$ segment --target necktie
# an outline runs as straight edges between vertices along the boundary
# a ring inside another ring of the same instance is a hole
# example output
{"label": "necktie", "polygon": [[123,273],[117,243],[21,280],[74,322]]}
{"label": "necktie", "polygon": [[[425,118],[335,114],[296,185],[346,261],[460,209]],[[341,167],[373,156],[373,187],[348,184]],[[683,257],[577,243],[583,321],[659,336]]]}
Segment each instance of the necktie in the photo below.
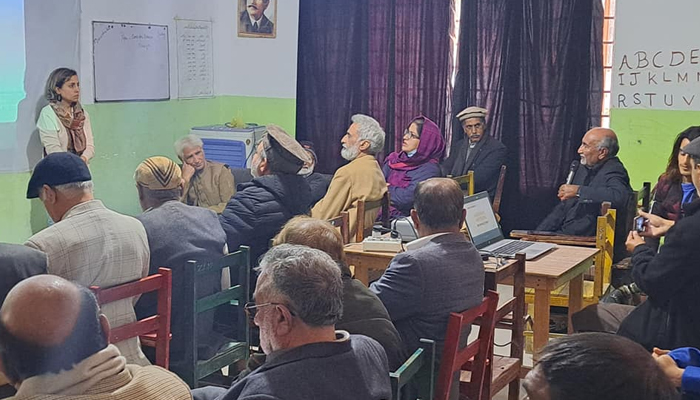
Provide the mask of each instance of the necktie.
{"label": "necktie", "polygon": [[253,29],[254,32],[258,32],[259,29],[258,24],[257,22],[254,22]]}

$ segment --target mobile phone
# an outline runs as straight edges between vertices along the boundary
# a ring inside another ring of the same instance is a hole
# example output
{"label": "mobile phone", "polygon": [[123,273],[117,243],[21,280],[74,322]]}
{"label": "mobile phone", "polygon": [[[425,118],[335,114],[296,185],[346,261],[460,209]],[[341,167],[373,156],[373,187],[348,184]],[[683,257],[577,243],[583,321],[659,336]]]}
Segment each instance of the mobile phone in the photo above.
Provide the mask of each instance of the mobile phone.
{"label": "mobile phone", "polygon": [[638,216],[634,218],[634,226],[636,231],[639,232],[643,232],[646,230],[646,226],[649,220],[641,216]]}

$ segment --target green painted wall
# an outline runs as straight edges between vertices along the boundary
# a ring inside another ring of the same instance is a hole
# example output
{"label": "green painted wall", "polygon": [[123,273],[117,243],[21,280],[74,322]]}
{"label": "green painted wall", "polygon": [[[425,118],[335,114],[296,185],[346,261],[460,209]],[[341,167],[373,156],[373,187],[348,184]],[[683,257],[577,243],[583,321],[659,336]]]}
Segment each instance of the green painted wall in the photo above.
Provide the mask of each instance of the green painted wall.
{"label": "green painted wall", "polygon": [[[84,106],[90,114],[95,139],[96,155],[90,166],[95,186],[95,196],[103,201],[107,207],[132,216],[141,213],[133,180],[133,173],[138,164],[151,155],[162,155],[177,159],[172,146],[176,139],[187,134],[191,127],[228,122],[235,116],[247,122],[262,124],[276,123],[294,136],[296,121],[296,99],[288,99],[224,96],[210,99],[178,100],[159,102],[126,102],[97,104]],[[21,243],[34,233],[46,226],[47,216],[39,200],[30,201],[25,199],[29,173],[0,175],[0,186],[4,191],[0,205],[0,242]]]}
{"label": "green painted wall", "polygon": [[651,181],[653,186],[661,173],[665,170],[675,137],[689,126],[700,125],[700,111],[678,111],[631,109],[622,109],[612,108],[611,113],[611,128],[617,133],[620,143],[620,157],[628,171],[631,179],[633,188],[640,188],[643,182]]}

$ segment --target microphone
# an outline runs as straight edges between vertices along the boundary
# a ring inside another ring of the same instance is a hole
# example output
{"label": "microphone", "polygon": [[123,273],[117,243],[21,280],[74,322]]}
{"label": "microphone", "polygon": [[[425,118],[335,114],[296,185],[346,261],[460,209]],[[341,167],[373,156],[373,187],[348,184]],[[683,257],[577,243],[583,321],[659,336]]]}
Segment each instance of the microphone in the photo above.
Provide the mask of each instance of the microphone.
{"label": "microphone", "polygon": [[575,173],[578,168],[580,164],[580,160],[574,160],[570,165],[569,172],[566,179],[566,184],[568,185],[572,183]]}

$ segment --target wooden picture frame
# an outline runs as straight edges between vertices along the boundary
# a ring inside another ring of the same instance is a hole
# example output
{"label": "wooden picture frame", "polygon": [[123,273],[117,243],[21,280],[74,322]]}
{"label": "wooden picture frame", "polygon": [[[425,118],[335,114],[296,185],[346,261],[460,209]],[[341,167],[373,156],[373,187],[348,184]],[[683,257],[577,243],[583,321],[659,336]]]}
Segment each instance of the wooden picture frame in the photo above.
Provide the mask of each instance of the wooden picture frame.
{"label": "wooden picture frame", "polygon": [[276,38],[277,20],[277,0],[238,0],[238,12],[237,16],[238,20],[238,37],[253,38]]}

